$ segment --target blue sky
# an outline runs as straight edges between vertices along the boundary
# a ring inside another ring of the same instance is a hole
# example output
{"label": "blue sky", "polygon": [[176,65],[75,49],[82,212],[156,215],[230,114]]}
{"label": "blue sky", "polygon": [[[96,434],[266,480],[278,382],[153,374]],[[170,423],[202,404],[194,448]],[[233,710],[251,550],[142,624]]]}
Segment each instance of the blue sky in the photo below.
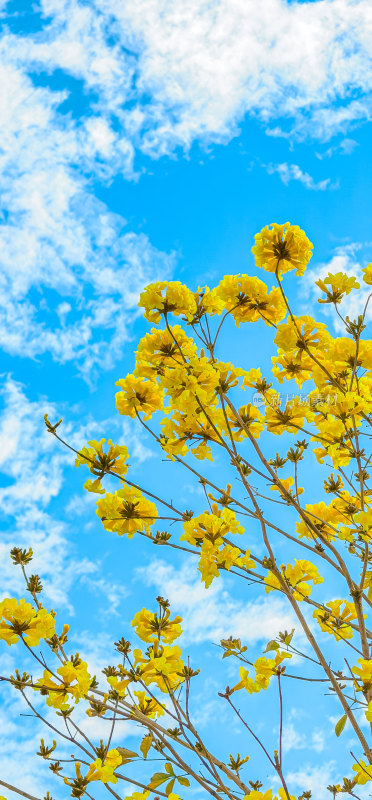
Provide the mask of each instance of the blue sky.
{"label": "blue sky", "polygon": [[[129,619],[162,588],[185,618],[185,647],[203,668],[195,698],[209,698],[203,726],[218,713],[216,692],[226,684],[226,669],[215,665],[215,643],[223,635],[240,632],[255,652],[281,627],[291,626],[281,601],[271,596],[264,603],[225,578],[206,595],[190,563],[104,533],[94,517],[94,498],[84,496],[82,470],[75,470],[71,457],[43,432],[43,413],[64,418],[64,434],[79,448],[88,438],[106,436],[129,445],[135,479],[159,488],[166,483],[182,503],[202,508],[202,500],[191,483],[182,484],[169,463],[160,469],[151,443],[132,425],[115,415],[115,381],[132,370],[134,344],[147,328],[136,307],[140,290],[151,280],[175,277],[193,286],[215,285],[225,273],[255,272],[251,250],[254,234],[268,223],[289,221],[303,228],[315,245],[309,275],[300,282],[288,279],[288,292],[298,311],[321,315],[311,284],[330,268],[357,275],[372,258],[370,187],[371,177],[372,8],[368,0],[318,0],[298,3],[279,0],[187,0],[179,4],[164,0],[93,0],[0,1],[0,124],[0,337],[1,357],[0,482],[2,591],[23,594],[19,575],[7,558],[11,546],[35,547],[35,568],[43,577],[47,600],[72,627],[74,642],[97,670],[114,659],[109,643],[130,632]],[[324,800],[315,787],[336,780],[339,752],[327,743],[336,712],[329,699],[320,697],[317,719],[309,702],[300,717],[295,697],[288,701],[288,766],[296,792],[311,784],[315,800]],[[40,735],[25,717],[11,722],[7,696],[0,712],[1,725],[14,755],[0,749],[0,772],[4,779],[41,795],[48,788],[57,800],[64,797],[34,756]],[[238,337],[229,327],[223,356],[229,358],[232,348],[244,367],[264,364],[271,350],[268,332],[245,330]],[[273,698],[252,700],[258,724],[274,737],[268,711]],[[257,764],[251,775],[264,777],[266,768],[249,743],[240,740]],[[11,671],[18,664],[12,652],[2,650],[3,669]],[[230,733],[236,750],[240,735],[234,723]],[[23,749],[24,769],[20,778],[17,748]]]}

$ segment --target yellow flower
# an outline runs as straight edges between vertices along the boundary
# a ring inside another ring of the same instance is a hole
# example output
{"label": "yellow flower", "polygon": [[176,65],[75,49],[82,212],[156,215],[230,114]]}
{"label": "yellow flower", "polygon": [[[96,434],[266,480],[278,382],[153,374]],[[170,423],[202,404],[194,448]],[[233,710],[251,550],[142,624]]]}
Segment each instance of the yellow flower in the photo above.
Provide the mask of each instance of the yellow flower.
{"label": "yellow flower", "polygon": [[47,705],[58,709],[67,710],[69,703],[70,695],[78,703],[80,699],[86,696],[92,682],[92,678],[88,672],[86,663],[80,660],[76,665],[72,661],[68,661],[55,671],[60,677],[60,681],[56,682],[53,678],[52,674],[48,669],[44,670],[43,677],[36,682],[35,691],[48,690],[48,694]]}
{"label": "yellow flower", "polygon": [[[278,794],[273,797],[271,789],[267,790],[263,792],[257,790],[253,790],[249,792],[249,794],[244,796],[243,800],[288,800],[287,795],[282,787],[278,789]],[[289,800],[296,800],[295,796],[289,794]]]}
{"label": "yellow flower", "polygon": [[332,302],[336,304],[340,303],[346,293],[347,296],[353,288],[359,289],[360,285],[357,281],[355,277],[348,277],[345,273],[339,272],[335,274],[329,273],[324,280],[320,279],[314,283],[326,294],[326,299],[318,299],[318,303],[330,303]]}
{"label": "yellow flower", "polygon": [[219,373],[205,356],[198,358],[191,358],[188,363],[171,370],[167,370],[159,379],[166,390],[172,408],[187,414],[197,413],[201,403],[210,413],[212,407],[217,403],[216,391],[219,386]]}
{"label": "yellow flower", "polygon": [[[317,609],[313,611],[313,616],[318,622],[322,631],[335,636],[336,641],[343,639],[350,639],[353,635],[353,631],[348,623],[357,619],[357,613],[353,602],[339,599],[334,601],[328,601],[324,609]],[[345,607],[341,610],[342,605]]]}
{"label": "yellow flower", "polygon": [[[323,582],[323,578],[319,574],[315,565],[308,561],[295,559],[295,565],[287,564],[287,566],[281,565],[281,571],[286,582],[293,590],[293,595],[294,599],[300,601],[311,595],[311,588],[308,581],[312,581],[315,585]],[[264,580],[265,586],[265,590],[267,593],[275,589],[282,589],[279,580],[270,569]]]}
{"label": "yellow flower", "polygon": [[53,614],[48,612],[42,607],[35,609],[23,598],[18,601],[14,598],[5,598],[0,604],[0,640],[3,639],[9,645],[16,643],[22,633],[26,642],[29,646],[33,647],[38,645],[41,639],[47,639],[53,637],[55,630],[55,622]]}
{"label": "yellow flower", "polygon": [[266,405],[265,410],[265,417],[267,430],[279,436],[284,432],[291,432],[295,433],[303,427],[304,422],[310,412],[307,407],[296,399],[294,403],[288,402],[283,410],[279,406]]}
{"label": "yellow flower", "polygon": [[185,455],[188,451],[188,442],[197,444],[197,446],[190,448],[193,455],[199,459],[207,459],[212,460],[211,450],[209,443],[217,442],[221,441],[217,433],[225,427],[225,420],[221,409],[217,408],[213,410],[213,427],[203,415],[204,414],[182,413],[176,409],[167,417],[163,419],[161,423],[162,433],[161,441],[162,447],[170,459],[177,455]]}
{"label": "yellow flower", "polygon": [[137,698],[137,703],[134,707],[134,714],[137,708],[141,713],[150,718],[155,718],[158,716],[164,715],[164,710],[160,704],[154,699],[147,696],[145,691],[135,691],[134,694]]}
{"label": "yellow flower", "polygon": [[372,780],[372,765],[367,765],[364,761],[360,760],[359,763],[353,765],[352,769],[356,772],[357,783],[360,785],[363,785]]}
{"label": "yellow flower", "polygon": [[357,660],[361,667],[352,667],[352,672],[357,676],[359,683],[362,683],[362,687],[355,681],[355,686],[357,690],[369,691],[372,687],[372,660],[361,658]]}
{"label": "yellow flower", "polygon": [[330,338],[324,323],[316,322],[310,315],[303,315],[298,317],[290,318],[279,326],[274,341],[280,351],[293,354],[296,358],[300,357],[305,349],[318,348],[325,349]]}
{"label": "yellow flower", "polygon": [[257,388],[257,385],[262,382],[262,377],[260,368],[252,368],[248,371],[242,371],[243,376],[242,387],[243,388],[247,387],[252,388]]}
{"label": "yellow flower", "polygon": [[280,351],[280,355],[272,357],[273,366],[272,373],[277,380],[282,383],[283,379],[290,380],[294,379],[300,389],[304,382],[310,379],[312,375],[313,363],[312,359],[304,351],[300,351],[296,357],[290,353],[285,353]]}
{"label": "yellow flower", "polygon": [[107,443],[108,447],[107,452],[103,452],[103,444],[107,441],[103,438],[99,441],[93,440],[88,442],[89,447],[83,447],[77,456],[74,466],[87,465],[90,471],[93,475],[98,476],[95,481],[87,480],[84,486],[88,491],[98,493],[103,493],[104,491],[101,486],[100,480],[106,472],[110,471],[123,476],[127,473],[128,468],[126,462],[128,458],[128,449],[124,446],[113,445],[111,438]]}
{"label": "yellow flower", "polygon": [[177,325],[163,330],[153,329],[141,339],[136,354],[136,366],[135,373],[138,377],[151,379],[165,368],[173,368],[177,365],[182,365],[185,358],[189,358],[196,355],[197,348],[194,342],[191,338],[187,337],[181,326]]}
{"label": "yellow flower", "polygon": [[141,680],[147,685],[155,683],[161,691],[168,693],[170,688],[173,690],[179,686],[184,680],[182,673],[184,667],[184,663],[181,657],[183,651],[177,646],[163,646],[156,642],[148,649],[146,656],[142,654],[141,650],[135,649],[133,653],[134,659],[134,669],[139,665],[141,670]]}
{"label": "yellow flower", "polygon": [[[327,506],[323,500],[318,503],[305,505],[305,510],[308,514],[310,523],[318,529],[322,536],[331,541],[336,537],[336,530],[334,530],[345,518],[344,514],[340,512],[337,508],[335,501],[333,501]],[[296,530],[300,538],[307,538],[312,539],[314,535],[314,531],[307,526],[302,518],[296,524]]]}
{"label": "yellow flower", "polygon": [[[271,491],[277,491],[281,494],[284,499],[286,499],[286,495],[284,489],[291,495],[298,496],[304,492],[304,487],[298,487],[296,492],[294,485],[295,482],[293,477],[291,476],[287,478],[280,478],[280,485],[272,485],[270,488]],[[294,487],[292,492],[292,487]]]}
{"label": "yellow flower", "polygon": [[[246,275],[238,275],[234,276],[226,275],[218,286],[209,293],[221,302],[223,310],[231,313],[238,327],[241,322],[254,322],[261,318],[268,325],[274,324],[282,320],[286,313],[286,307],[279,288],[273,288],[269,295],[266,284],[258,278]],[[214,313],[220,313],[219,303]]]}
{"label": "yellow flower", "polygon": [[254,663],[255,674],[254,678],[250,677],[248,671],[241,666],[239,671],[240,677],[240,682],[233,687],[234,692],[243,688],[251,694],[259,692],[263,689],[267,689],[269,684],[270,679],[274,674],[278,674],[278,670],[284,659],[293,657],[288,652],[277,651],[274,658],[260,657]]}
{"label": "yellow flower", "polygon": [[137,636],[147,643],[152,643],[160,639],[169,644],[181,635],[182,631],[180,625],[182,619],[179,615],[170,621],[170,608],[162,609],[162,613],[160,619],[156,612],[150,612],[144,608],[135,615],[131,624],[135,629]]}
{"label": "yellow flower", "polygon": [[226,414],[228,418],[230,430],[233,432],[235,441],[240,441],[248,436],[247,428],[254,438],[258,438],[264,429],[264,418],[260,411],[255,406],[250,403],[239,408],[238,412],[241,422],[237,418],[229,405],[226,409]]}
{"label": "yellow flower", "polygon": [[364,273],[363,278],[364,282],[369,285],[372,285],[372,263],[370,263],[361,271]]}
{"label": "yellow flower", "polygon": [[201,574],[201,579],[204,583],[206,588],[209,588],[214,578],[219,576],[219,572],[217,562],[218,561],[219,549],[217,545],[208,540],[204,540],[201,546],[200,557],[198,567]]}
{"label": "yellow flower", "polygon": [[211,316],[222,313],[224,309],[224,302],[216,293],[216,289],[211,289],[206,286],[202,288],[199,287],[197,295],[198,297],[198,313],[205,313]]}
{"label": "yellow flower", "polygon": [[[114,770],[122,763],[122,757],[116,749],[112,749],[108,751],[104,763],[100,757],[89,765],[88,771],[84,777],[81,773],[81,763],[76,761],[75,766],[76,779],[64,778],[64,783],[73,789],[78,790],[84,788],[91,782],[100,781],[105,784],[109,782],[116,784],[118,780],[114,774]],[[81,793],[71,795],[73,796],[80,797]]]}
{"label": "yellow flower", "polygon": [[124,486],[114,494],[106,493],[105,497],[97,501],[97,508],[96,513],[101,519],[106,530],[116,532],[120,535],[127,533],[131,539],[136,531],[149,533],[151,525],[154,523],[158,515],[156,507],[153,503],[144,498],[140,490],[135,487]]}
{"label": "yellow flower", "polygon": [[210,540],[212,543],[223,544],[222,537],[232,534],[240,534],[244,533],[244,528],[238,521],[234,512],[228,508],[219,509],[217,504],[212,504],[212,513],[206,512],[183,523],[184,533],[180,538],[194,545],[206,539]]}
{"label": "yellow flower", "polygon": [[67,688],[63,681],[55,682],[52,678],[49,670],[44,670],[43,677],[38,680],[34,687],[34,691],[42,690],[44,694],[47,690],[48,697],[46,701],[47,705],[61,710],[67,710],[69,707]]}
{"label": "yellow flower", "polygon": [[369,701],[367,710],[365,710],[365,716],[367,720],[367,721],[372,722],[372,701]]}
{"label": "yellow flower", "polygon": [[117,692],[120,697],[125,697],[126,693],[127,686],[132,682],[133,678],[129,675],[121,680],[115,675],[110,675],[107,677],[107,681],[112,688]]}
{"label": "yellow flower", "polygon": [[85,777],[88,782],[99,781],[106,783],[110,782],[116,784],[118,780],[114,774],[114,770],[122,764],[122,758],[119,752],[115,748],[108,751],[103,763],[102,758],[97,758],[94,762],[90,764],[87,775]]}
{"label": "yellow flower", "polygon": [[143,419],[147,420],[151,418],[153,413],[163,408],[163,401],[162,392],[154,381],[148,380],[130,374],[124,379],[120,379],[115,383],[122,388],[122,391],[116,393],[116,407],[120,414],[135,418],[138,413],[142,412],[144,415]]}
{"label": "yellow flower", "polygon": [[312,244],[301,229],[297,226],[289,223],[279,224],[273,223],[271,227],[266,225],[255,237],[256,244],[252,247],[256,265],[270,272],[277,272],[279,280],[286,271],[296,269],[296,275],[303,275],[312,254]]}
{"label": "yellow flower", "polygon": [[144,316],[148,320],[157,324],[160,320],[162,315],[166,315],[170,313],[177,315],[183,315],[190,321],[197,311],[197,305],[194,294],[185,286],[178,281],[168,282],[163,281],[150,284],[143,291],[140,296],[139,306],[145,308]]}
{"label": "yellow flower", "polygon": [[[218,553],[218,565],[229,571],[231,567],[237,564],[239,559],[242,555],[239,548],[229,545],[225,545]],[[250,562],[255,566],[254,561]],[[250,559],[247,560],[250,561]]]}

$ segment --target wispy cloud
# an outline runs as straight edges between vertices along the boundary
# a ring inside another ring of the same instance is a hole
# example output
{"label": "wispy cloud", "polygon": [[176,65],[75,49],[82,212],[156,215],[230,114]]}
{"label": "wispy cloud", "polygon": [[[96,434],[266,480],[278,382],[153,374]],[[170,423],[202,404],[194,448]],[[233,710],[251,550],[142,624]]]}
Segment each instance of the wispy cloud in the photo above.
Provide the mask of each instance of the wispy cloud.
{"label": "wispy cloud", "polygon": [[318,753],[322,752],[324,750],[326,743],[326,736],[325,732],[318,728],[310,732],[309,729],[309,722],[307,722],[306,731],[298,729],[291,718],[291,713],[287,717],[283,731],[283,737],[282,744],[284,752],[288,752],[294,750],[313,750]]}
{"label": "wispy cloud", "polygon": [[328,148],[322,153],[316,152],[317,158],[321,160],[325,158],[330,158],[331,156],[338,155],[344,156],[345,155],[349,155],[358,147],[358,143],[355,139],[349,138],[344,138],[338,143]]}
{"label": "wispy cloud", "polygon": [[285,163],[264,165],[269,175],[277,173],[284,184],[288,185],[290,181],[298,181],[304,185],[308,189],[318,191],[323,191],[329,188],[336,188],[335,184],[331,185],[331,179],[329,178],[319,181],[315,181],[313,177],[308,173],[303,171],[298,165]]}
{"label": "wispy cloud", "polygon": [[[128,328],[136,315],[139,292],[148,281],[171,274],[175,256],[155,250],[144,233],[136,234],[128,230],[124,216],[112,213],[92,192],[92,179],[108,181],[117,173],[133,180],[133,148],[126,136],[113,131],[112,126],[103,116],[90,110],[86,118],[78,119],[59,110],[69,93],[36,86],[28,73],[36,68],[34,47],[39,54],[39,70],[42,56],[51,71],[59,52],[59,68],[63,67],[63,53],[81,57],[86,63],[93,46],[94,31],[89,28],[91,40],[87,42],[81,26],[85,16],[81,8],[80,21],[67,47],[67,33],[60,30],[52,43],[48,36],[33,46],[32,38],[24,39],[21,47],[18,36],[3,36],[0,52],[0,86],[2,114],[2,126],[0,130],[0,165],[2,173],[0,242],[1,252],[0,296],[0,345],[11,354],[33,357],[49,351],[60,363],[74,359],[87,378],[91,379],[97,364],[107,368],[116,360],[129,336]],[[91,80],[97,70],[95,87],[100,80],[113,81],[116,73],[108,44],[104,44],[101,35],[101,62],[98,56],[90,64]],[[85,87],[90,88],[89,75],[85,75]],[[82,38],[77,46],[76,37],[81,34]]]}

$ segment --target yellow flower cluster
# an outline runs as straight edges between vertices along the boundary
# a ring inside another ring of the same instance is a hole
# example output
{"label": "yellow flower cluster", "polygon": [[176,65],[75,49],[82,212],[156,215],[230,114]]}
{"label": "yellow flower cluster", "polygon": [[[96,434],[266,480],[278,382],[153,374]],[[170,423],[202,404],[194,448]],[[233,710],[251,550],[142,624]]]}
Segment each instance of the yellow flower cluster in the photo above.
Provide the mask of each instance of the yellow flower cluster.
{"label": "yellow flower cluster", "polygon": [[[146,791],[142,792],[135,792],[129,796],[125,796],[124,800],[147,800],[150,794],[150,791]],[[176,794],[172,792],[170,792],[167,796],[169,800],[181,800],[181,799],[178,794]]]}
{"label": "yellow flower cluster", "polygon": [[154,683],[162,692],[169,693],[170,689],[174,691],[184,680],[183,670],[184,668],[184,663],[181,657],[183,651],[177,646],[162,646],[157,642],[150,646],[145,657],[139,649],[133,650],[134,662],[134,668],[139,667],[142,681],[148,686]]}
{"label": "yellow flower cluster", "polygon": [[[107,680],[110,685],[121,697],[125,696],[127,687],[131,682],[140,680],[146,685],[155,684],[162,691],[168,694],[170,689],[175,689],[184,679],[184,663],[182,659],[182,650],[177,646],[168,646],[183,633],[180,624],[183,620],[179,615],[170,620],[170,609],[161,597],[160,614],[144,609],[135,614],[131,624],[135,629],[137,636],[149,645],[145,654],[138,648],[133,650],[133,670],[128,670],[120,663],[117,668],[119,674],[107,676]],[[139,695],[142,704],[146,709],[149,701],[144,695]],[[151,713],[156,708],[149,705]]]}
{"label": "yellow flower cluster", "polygon": [[145,379],[128,374],[126,378],[118,380],[116,384],[121,387],[121,391],[116,394],[116,407],[120,414],[134,418],[142,411],[144,420],[150,419],[153,413],[163,408],[163,400],[162,393],[154,381]]}
{"label": "yellow flower cluster", "polygon": [[[305,597],[309,597],[311,593],[311,588],[309,581],[318,584],[323,582],[323,578],[319,574],[316,566],[306,560],[295,560],[295,565],[287,564],[287,566],[281,565],[281,571],[285,582],[291,589],[293,594],[293,598],[298,601],[302,601]],[[279,590],[282,588],[278,578],[270,569],[264,580],[265,586],[265,590],[267,593],[273,590]]]}
{"label": "yellow flower cluster", "polygon": [[301,229],[297,226],[289,223],[279,224],[274,223],[270,226],[264,227],[261,232],[255,235],[255,244],[252,248],[256,265],[270,272],[276,272],[280,280],[282,275],[290,270],[296,269],[296,275],[303,275],[312,254],[312,244]]}
{"label": "yellow flower cluster", "polygon": [[158,515],[155,504],[145,498],[138,488],[125,485],[115,493],[106,493],[104,497],[97,501],[97,508],[96,513],[100,518],[106,530],[116,532],[120,535],[127,534],[131,539],[136,531],[149,533],[151,527],[154,523]]}
{"label": "yellow flower cluster", "polygon": [[207,588],[219,574],[219,568],[230,570],[233,565],[246,569],[253,569],[257,566],[251,558],[249,550],[243,551],[239,548],[224,542],[224,537],[234,534],[244,534],[244,527],[237,521],[235,513],[229,508],[218,508],[217,504],[212,504],[212,512],[206,512],[183,523],[184,532],[180,538],[195,546],[200,547],[200,557],[198,569]]}
{"label": "yellow flower cluster", "polygon": [[133,714],[135,714],[136,710],[145,716],[153,719],[158,717],[164,715],[164,709],[162,705],[155,699],[147,695],[145,691],[135,691],[133,694],[137,697],[137,702],[134,707]]}
{"label": "yellow flower cluster", "polygon": [[357,784],[361,785],[365,785],[367,782],[372,781],[372,765],[365,763],[362,759],[356,764],[354,764],[352,768],[356,775]]}
{"label": "yellow flower cluster", "polygon": [[[122,758],[117,749],[112,749],[108,751],[104,761],[99,757],[89,765],[88,771],[83,777],[81,773],[81,763],[76,761],[75,765],[76,779],[64,778],[64,783],[74,789],[85,789],[88,784],[95,781],[100,781],[105,784],[108,783],[117,783],[118,780],[113,771],[122,763]],[[80,796],[75,794],[71,796]]]}
{"label": "yellow flower cluster", "polygon": [[354,277],[349,277],[343,273],[339,272],[335,274],[329,273],[326,278],[317,280],[316,284],[326,295],[326,297],[318,299],[318,303],[330,303],[339,304],[345,295],[348,295],[353,288],[359,289],[360,285]]}
{"label": "yellow flower cluster", "polygon": [[181,616],[176,616],[172,621],[170,618],[170,608],[162,608],[162,612],[160,616],[155,612],[151,612],[143,608],[140,612],[136,613],[131,624],[135,629],[136,634],[142,641],[152,644],[161,639],[167,644],[171,643],[180,636],[182,632],[180,624],[182,620]]}
{"label": "yellow flower cluster", "polygon": [[355,682],[355,687],[357,691],[369,691],[372,687],[372,659],[365,659],[361,658],[357,660],[361,667],[352,666],[352,671],[355,675],[357,679]]}
{"label": "yellow flower cluster", "polygon": [[[244,688],[250,694],[256,693],[268,688],[271,677],[280,671],[280,667],[285,658],[292,658],[291,654],[286,652],[277,651],[274,658],[270,658],[263,656],[257,659],[254,663],[255,674],[254,678],[250,677],[249,671],[241,666],[239,671],[240,677],[240,682],[233,687],[233,692]],[[281,669],[283,672],[283,666]]]}
{"label": "yellow flower cluster", "polygon": [[192,545],[196,545],[201,543],[205,538],[215,544],[223,545],[223,537],[233,534],[244,534],[244,527],[239,523],[234,512],[228,508],[220,508],[214,503],[212,507],[212,512],[206,512],[183,523],[184,533],[181,537],[181,540],[185,540]]}
{"label": "yellow flower cluster", "polygon": [[204,308],[211,316],[217,313],[229,312],[238,326],[243,322],[254,322],[261,318],[268,325],[276,324],[283,319],[286,313],[286,306],[279,288],[273,288],[269,293],[265,283],[257,278],[246,275],[239,275],[235,276],[225,276],[217,287],[209,292],[204,300]]}
{"label": "yellow flower cluster", "polygon": [[0,604],[0,638],[10,645],[17,643],[19,638],[23,637],[25,641],[30,647],[34,647],[39,644],[41,639],[48,639],[54,635],[55,627],[55,621],[53,612],[49,613],[43,607],[35,608],[23,598],[18,601],[14,598],[5,598]]}
{"label": "yellow flower cluster", "polygon": [[127,472],[128,449],[124,446],[113,445],[112,440],[107,441],[108,448],[106,453],[102,448],[106,441],[104,438],[99,441],[94,440],[88,441],[88,447],[83,447],[76,457],[75,466],[85,465],[89,467],[90,472],[97,477],[94,481],[89,480],[84,484],[84,488],[91,492],[98,493],[105,493],[101,485],[101,478],[108,472],[113,472],[123,477]]}
{"label": "yellow flower cluster", "polygon": [[321,609],[314,609],[313,616],[317,621],[322,631],[334,635],[336,641],[343,639],[350,639],[353,635],[353,631],[349,623],[357,619],[357,615],[354,603],[346,600],[339,599],[332,601],[328,601],[325,607]]}
{"label": "yellow flower cluster", "polygon": [[163,281],[154,283],[147,286],[140,296],[139,306],[145,309],[144,315],[147,320],[156,324],[160,321],[161,317],[171,313],[177,316],[183,315],[189,322],[196,313],[197,305],[194,294],[178,281],[168,282]]}
{"label": "yellow flower cluster", "polygon": [[68,661],[56,670],[55,680],[52,673],[48,669],[44,670],[43,677],[38,680],[34,688],[43,694],[47,694],[47,705],[60,710],[67,710],[69,707],[69,700],[73,698],[76,704],[86,695],[92,682],[92,678],[87,671],[87,664],[79,659],[73,661]]}
{"label": "yellow flower cluster", "polygon": [[182,366],[185,358],[195,357],[197,354],[197,349],[194,341],[185,334],[181,326],[177,325],[163,330],[152,328],[150,333],[146,334],[140,341],[136,354],[136,373],[141,377],[145,377],[150,380],[154,380],[154,375],[160,374],[167,368],[173,368],[176,366]]}
{"label": "yellow flower cluster", "polygon": [[[259,790],[252,790],[248,794],[244,796],[243,800],[288,800],[288,796],[285,791],[281,786],[278,791],[277,795],[273,796],[273,790],[271,789],[267,790],[263,792]],[[289,795],[289,800],[296,800],[295,795]]]}

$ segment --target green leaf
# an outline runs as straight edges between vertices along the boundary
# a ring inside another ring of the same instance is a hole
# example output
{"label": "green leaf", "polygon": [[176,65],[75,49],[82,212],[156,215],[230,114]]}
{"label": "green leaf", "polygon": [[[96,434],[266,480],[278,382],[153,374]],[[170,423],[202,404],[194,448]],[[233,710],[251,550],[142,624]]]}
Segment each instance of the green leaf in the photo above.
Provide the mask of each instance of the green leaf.
{"label": "green leaf", "polygon": [[139,758],[138,753],[129,750],[125,748],[119,747],[116,748],[122,757],[122,764],[124,764],[128,763],[134,758]]}
{"label": "green leaf", "polygon": [[150,750],[153,739],[151,734],[147,734],[142,740],[140,746],[140,750],[146,760],[149,750]]}
{"label": "green leaf", "polygon": [[177,779],[180,784],[184,786],[190,786],[189,780],[186,778],[181,776]]}
{"label": "green leaf", "polygon": [[264,651],[263,652],[265,653],[269,651],[275,650],[275,651],[279,649],[279,644],[274,640],[270,640],[267,644],[267,645]]}
{"label": "green leaf", "polygon": [[[287,646],[288,645],[290,644],[292,639],[295,632],[295,629],[292,629],[291,632],[284,637],[284,642]],[[287,633],[286,631],[285,633]]]}
{"label": "green leaf", "polygon": [[233,651],[229,650],[227,651],[225,651],[222,657],[223,659],[230,656],[235,655],[235,653]]}
{"label": "green leaf", "polygon": [[149,785],[150,788],[156,788],[166,781],[169,777],[170,776],[166,773],[155,773],[151,778]]}
{"label": "green leaf", "polygon": [[338,721],[335,726],[335,733],[338,738],[344,729],[347,721],[347,716],[345,713]]}
{"label": "green leaf", "polygon": [[165,788],[165,794],[168,796],[172,791],[174,786],[175,780],[175,778],[172,778],[169,782]]}
{"label": "green leaf", "polygon": [[165,771],[170,775],[174,775],[174,772],[173,767],[169,762],[165,763]]}

